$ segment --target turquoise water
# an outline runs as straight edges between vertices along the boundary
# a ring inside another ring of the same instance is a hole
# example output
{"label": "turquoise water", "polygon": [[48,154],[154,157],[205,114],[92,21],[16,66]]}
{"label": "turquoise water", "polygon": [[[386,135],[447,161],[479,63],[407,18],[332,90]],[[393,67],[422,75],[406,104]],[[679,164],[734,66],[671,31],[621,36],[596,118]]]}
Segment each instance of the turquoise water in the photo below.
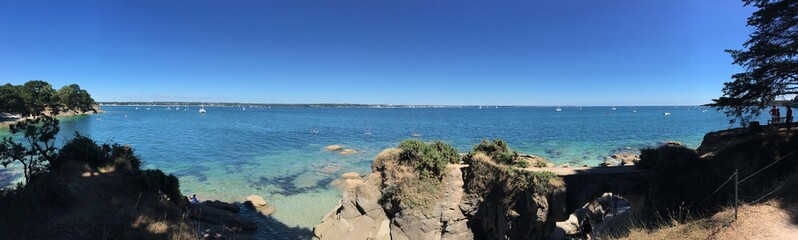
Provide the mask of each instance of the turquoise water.
{"label": "turquoise water", "polygon": [[[667,140],[680,141],[693,148],[698,146],[705,133],[729,128],[727,118],[721,113],[702,107],[616,107],[616,111],[608,107],[568,107],[557,113],[553,107],[447,108],[249,108],[207,108],[208,114],[199,114],[196,108],[169,110],[164,107],[119,107],[103,107],[105,114],[62,119],[60,144],[77,130],[102,143],[112,141],[133,146],[142,158],[146,168],[157,168],[179,176],[184,194],[197,194],[199,198],[241,202],[249,194],[261,195],[278,208],[272,219],[262,219],[258,236],[287,237],[309,233],[277,226],[275,220],[289,227],[310,228],[337,204],[340,196],[337,189],[327,185],[343,172],[369,173],[372,159],[382,149],[395,146],[417,132],[422,140],[442,140],[465,152],[482,139],[503,138],[517,151],[544,157],[556,163],[569,163],[573,165],[597,165],[607,156],[616,152],[656,145]],[[324,150],[325,145],[338,144],[361,152],[346,156]],[[0,174],[0,183],[8,184],[20,176],[17,171],[3,170]],[[663,117],[664,111],[673,114]]]}

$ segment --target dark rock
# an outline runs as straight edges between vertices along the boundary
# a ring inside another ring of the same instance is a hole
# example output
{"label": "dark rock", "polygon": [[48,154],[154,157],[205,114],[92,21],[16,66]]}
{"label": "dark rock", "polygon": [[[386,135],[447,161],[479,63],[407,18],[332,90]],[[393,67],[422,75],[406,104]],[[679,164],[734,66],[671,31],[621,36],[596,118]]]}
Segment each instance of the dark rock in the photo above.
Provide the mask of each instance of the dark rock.
{"label": "dark rock", "polygon": [[240,207],[237,205],[216,200],[212,201],[206,201],[201,204],[203,204],[208,206],[211,207],[236,213],[240,212]]}

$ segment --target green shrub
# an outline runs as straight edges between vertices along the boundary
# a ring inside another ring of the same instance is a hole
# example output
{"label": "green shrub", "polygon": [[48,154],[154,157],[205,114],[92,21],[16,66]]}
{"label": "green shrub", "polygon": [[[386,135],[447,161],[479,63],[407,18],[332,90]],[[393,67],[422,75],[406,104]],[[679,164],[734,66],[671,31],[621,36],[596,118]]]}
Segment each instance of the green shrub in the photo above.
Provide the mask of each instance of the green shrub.
{"label": "green shrub", "polygon": [[441,176],[445,169],[448,163],[455,163],[459,162],[459,155],[456,149],[445,143],[438,141],[428,143],[418,140],[406,140],[401,142],[398,148],[402,150],[399,160],[402,163],[411,165],[421,176]]}
{"label": "green shrub", "polygon": [[493,156],[495,153],[500,152],[506,152],[510,151],[508,146],[503,140],[499,139],[495,139],[491,142],[490,142],[486,140],[482,140],[482,142],[474,147],[472,151],[475,152],[482,152],[489,156]]}
{"label": "green shrub", "polygon": [[67,162],[71,162],[85,163],[94,168],[99,168],[113,165],[119,168],[124,168],[130,170],[139,170],[141,163],[140,158],[134,154],[134,150],[127,145],[123,146],[116,143],[99,145],[93,140],[76,132],[75,137],[69,140],[60,150],[57,159],[51,165],[51,169],[57,169]]}
{"label": "green shrub", "polygon": [[182,198],[183,196],[179,188],[180,187],[179,180],[175,176],[171,174],[167,175],[160,170],[157,169],[153,170],[149,169],[141,172],[141,175],[140,175],[142,183],[150,190],[157,191],[167,196],[172,203],[179,204],[183,200]]}
{"label": "green shrub", "polygon": [[535,163],[535,167],[542,168],[547,166],[546,162],[542,161],[536,161]]}
{"label": "green shrub", "polygon": [[110,154],[109,159],[119,168],[127,168],[130,170],[136,171],[140,169],[141,163],[140,157],[136,156],[132,148],[128,145],[123,146],[118,144],[114,144],[109,146],[107,144],[103,147],[110,147]]}
{"label": "green shrub", "polygon": [[491,158],[495,163],[523,168],[529,167],[529,163],[526,161],[521,159],[519,153],[516,151],[511,151],[507,143],[500,139],[495,139],[491,142],[486,140],[482,140],[480,144],[476,145],[473,149],[469,154],[469,156],[474,156],[472,155],[478,152],[483,153]]}
{"label": "green shrub", "polygon": [[100,146],[93,140],[76,132],[75,137],[67,141],[65,145],[60,150],[56,161],[50,164],[53,169],[59,169],[64,163],[71,161],[84,162],[95,168],[103,166],[107,164],[106,159],[107,151]]}
{"label": "green shrub", "polygon": [[699,157],[694,150],[681,146],[673,146],[666,145],[656,148],[641,149],[640,159],[636,166],[641,169],[649,169],[654,170],[657,172],[662,172],[675,173],[698,162]]}

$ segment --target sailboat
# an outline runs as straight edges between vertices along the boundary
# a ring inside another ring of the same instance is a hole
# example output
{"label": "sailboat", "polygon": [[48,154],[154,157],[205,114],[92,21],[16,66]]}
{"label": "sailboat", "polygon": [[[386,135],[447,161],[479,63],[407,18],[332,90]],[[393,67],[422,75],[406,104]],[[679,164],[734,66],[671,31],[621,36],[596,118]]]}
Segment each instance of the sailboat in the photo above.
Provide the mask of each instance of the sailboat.
{"label": "sailboat", "polygon": [[557,112],[561,112],[562,110],[560,106],[559,100],[558,98],[558,102],[556,110]]}
{"label": "sailboat", "polygon": [[199,113],[206,113],[206,110],[204,108],[204,103],[202,103],[200,110],[199,108]]}

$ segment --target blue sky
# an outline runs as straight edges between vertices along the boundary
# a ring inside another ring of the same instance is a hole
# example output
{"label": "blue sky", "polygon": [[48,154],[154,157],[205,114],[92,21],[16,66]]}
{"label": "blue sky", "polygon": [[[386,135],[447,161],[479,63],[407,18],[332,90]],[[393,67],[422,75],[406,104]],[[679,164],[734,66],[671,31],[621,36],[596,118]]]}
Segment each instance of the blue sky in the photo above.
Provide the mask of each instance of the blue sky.
{"label": "blue sky", "polygon": [[0,0],[0,81],[18,84],[33,79],[44,79],[57,87],[77,82],[99,101],[208,101],[286,103],[374,103],[397,104],[511,105],[667,105],[702,104],[720,96],[723,82],[740,69],[723,50],[740,48],[750,32],[745,23],[752,10],[733,0],[699,1],[692,0],[542,1],[349,1],[312,0],[272,1],[249,0],[133,1],[64,1]]}

